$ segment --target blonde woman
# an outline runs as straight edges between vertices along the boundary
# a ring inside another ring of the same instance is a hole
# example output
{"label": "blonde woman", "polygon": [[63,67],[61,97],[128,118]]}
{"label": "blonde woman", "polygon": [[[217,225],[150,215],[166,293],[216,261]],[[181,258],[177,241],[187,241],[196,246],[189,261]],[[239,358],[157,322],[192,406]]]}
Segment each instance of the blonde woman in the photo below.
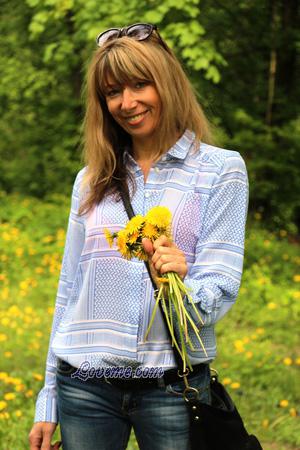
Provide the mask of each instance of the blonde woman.
{"label": "blonde woman", "polygon": [[227,312],[237,297],[242,271],[245,221],[248,202],[248,185],[245,164],[239,153],[212,146],[208,123],[180,64],[152,24],[135,24],[122,29],[109,29],[97,37],[98,47],[89,66],[86,92],[87,98],[85,122],[85,167],[78,173],[73,188],[71,209],[47,362],[45,384],[37,399],[35,423],[30,434],[30,450],[50,449],[51,437],[59,421],[64,450],[125,450],[133,427],[140,448],[144,450],[184,450],[189,448],[189,418],[182,394],[184,385],[177,373],[173,350],[161,314],[157,314],[146,342],[144,338],[154,304],[153,286],[143,262],[123,259],[115,248],[110,248],[104,236],[105,227],[117,232],[128,220],[119,192],[128,190],[135,214],[143,214],[156,205],[168,206],[173,216],[173,243],[164,236],[152,243],[146,239],[144,246],[148,254],[153,276],[171,271],[177,272],[191,290],[194,301],[204,321],[201,333],[207,356],[199,344],[190,355],[193,370],[189,376],[189,385],[198,389],[203,402],[210,403],[209,382],[209,364],[217,353],[213,326]]}

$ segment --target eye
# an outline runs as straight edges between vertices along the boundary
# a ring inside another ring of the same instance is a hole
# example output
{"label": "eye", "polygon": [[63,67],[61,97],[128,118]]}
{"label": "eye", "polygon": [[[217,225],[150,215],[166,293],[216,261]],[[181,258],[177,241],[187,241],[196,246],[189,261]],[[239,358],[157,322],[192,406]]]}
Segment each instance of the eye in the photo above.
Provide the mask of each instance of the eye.
{"label": "eye", "polygon": [[112,87],[114,88],[110,88],[106,91],[105,96],[109,98],[115,97],[116,96],[120,93],[121,89],[122,88],[116,87]]}
{"label": "eye", "polygon": [[140,81],[136,81],[134,85],[136,89],[141,89],[147,86],[148,84],[149,86],[149,82],[145,80],[138,80]]}

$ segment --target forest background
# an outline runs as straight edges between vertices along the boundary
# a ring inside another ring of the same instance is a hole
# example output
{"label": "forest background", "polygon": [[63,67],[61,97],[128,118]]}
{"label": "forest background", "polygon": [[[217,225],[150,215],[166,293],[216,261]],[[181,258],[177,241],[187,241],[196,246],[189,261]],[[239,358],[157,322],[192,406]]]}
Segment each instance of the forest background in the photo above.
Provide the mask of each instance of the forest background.
{"label": "forest background", "polygon": [[[140,22],[156,23],[162,35],[180,58],[206,112],[216,129],[216,137],[220,146],[239,151],[246,161],[250,185],[250,199],[247,232],[245,270],[238,308],[226,318],[219,331],[221,340],[227,327],[239,324],[243,331],[231,331],[225,349],[220,355],[219,367],[232,389],[239,391],[241,407],[249,421],[250,427],[262,435],[268,449],[289,449],[300,445],[299,419],[295,379],[300,367],[299,343],[292,329],[299,325],[299,286],[300,168],[299,67],[300,34],[297,28],[298,0],[243,0],[236,2],[225,0],[127,0],[125,4],[120,0],[0,0],[0,162],[1,219],[0,242],[4,249],[0,256],[0,339],[3,343],[0,372],[0,437],[0,449],[26,449],[27,430],[32,420],[35,396],[43,382],[43,370],[49,336],[53,302],[59,271],[71,190],[75,175],[81,167],[81,127],[84,111],[82,92],[86,68],[95,47],[95,36],[107,28]],[[277,382],[275,372],[279,363],[283,367]],[[248,394],[252,374],[254,394]],[[245,381],[244,394],[239,386]],[[251,297],[251,318],[248,312]],[[21,426],[18,417],[25,418]],[[11,431],[7,434],[7,422]]]}

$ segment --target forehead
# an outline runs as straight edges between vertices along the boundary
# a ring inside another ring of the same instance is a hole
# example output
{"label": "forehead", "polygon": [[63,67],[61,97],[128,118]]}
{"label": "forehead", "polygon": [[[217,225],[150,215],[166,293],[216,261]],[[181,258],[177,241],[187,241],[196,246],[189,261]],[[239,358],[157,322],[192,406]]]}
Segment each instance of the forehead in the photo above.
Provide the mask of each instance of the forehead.
{"label": "forehead", "polygon": [[109,84],[124,84],[129,83],[136,79],[154,81],[148,61],[141,60],[141,58],[133,58],[133,56],[119,49],[112,48],[101,61],[98,67],[98,78],[101,91]]}

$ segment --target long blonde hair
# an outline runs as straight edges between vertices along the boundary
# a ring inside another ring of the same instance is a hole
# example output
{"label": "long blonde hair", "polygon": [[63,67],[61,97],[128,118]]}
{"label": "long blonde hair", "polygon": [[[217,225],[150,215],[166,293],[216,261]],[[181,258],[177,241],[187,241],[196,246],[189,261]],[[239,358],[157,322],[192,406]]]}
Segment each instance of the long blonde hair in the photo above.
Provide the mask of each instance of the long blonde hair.
{"label": "long blonde hair", "polygon": [[131,137],[114,121],[107,108],[105,97],[105,86],[109,76],[119,84],[126,84],[134,79],[151,81],[156,88],[160,97],[162,106],[159,127],[155,140],[158,157],[169,149],[183,133],[187,128],[195,133],[195,142],[199,144],[201,140],[211,142],[210,126],[198,102],[192,87],[179,62],[171,50],[167,51],[159,42],[158,36],[154,32],[146,41],[137,41],[129,37],[124,37],[109,41],[102,47],[96,50],[89,66],[86,82],[86,112],[84,122],[84,160],[86,167],[82,188],[88,187],[88,192],[84,201],[80,208],[80,214],[88,212],[94,205],[99,203],[107,192],[117,192],[120,187],[127,190],[127,180],[134,182],[127,170],[123,158],[124,148],[131,148]]}

